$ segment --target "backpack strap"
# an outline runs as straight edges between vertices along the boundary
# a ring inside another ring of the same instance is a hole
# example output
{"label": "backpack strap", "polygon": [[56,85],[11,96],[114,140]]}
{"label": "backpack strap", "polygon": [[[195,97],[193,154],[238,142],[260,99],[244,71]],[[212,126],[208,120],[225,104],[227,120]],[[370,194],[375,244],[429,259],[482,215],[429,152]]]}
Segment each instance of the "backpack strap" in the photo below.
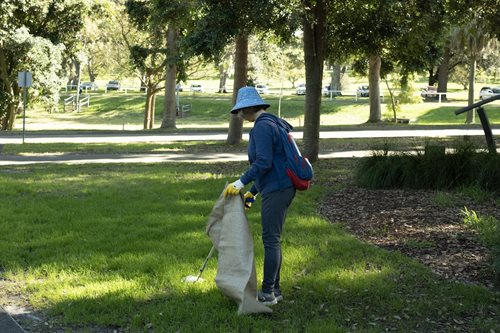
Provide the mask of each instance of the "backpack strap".
{"label": "backpack strap", "polygon": [[[285,130],[284,128],[280,128],[280,126],[274,119],[266,117],[260,121],[269,121],[267,122],[274,124],[273,128],[275,129],[275,133],[277,136],[278,144],[281,148],[284,155],[285,153],[285,160],[286,158],[286,153],[283,140],[280,131]],[[288,178],[288,177],[284,171],[283,166],[280,166],[277,162],[273,155],[273,166],[277,172],[278,182],[280,189],[285,187],[285,182]],[[280,170],[283,170],[283,172],[280,172]]]}

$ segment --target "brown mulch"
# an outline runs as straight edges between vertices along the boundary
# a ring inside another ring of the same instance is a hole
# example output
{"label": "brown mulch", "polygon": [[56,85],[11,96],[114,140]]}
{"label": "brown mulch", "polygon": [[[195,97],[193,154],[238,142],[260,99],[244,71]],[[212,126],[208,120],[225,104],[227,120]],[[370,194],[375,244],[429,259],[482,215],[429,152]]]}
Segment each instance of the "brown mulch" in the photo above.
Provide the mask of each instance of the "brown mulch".
{"label": "brown mulch", "polygon": [[456,196],[451,207],[438,205],[434,199],[437,192],[428,190],[375,190],[356,187],[347,179],[336,179],[335,183],[343,183],[342,189],[329,193],[320,206],[320,213],[332,223],[340,223],[351,233],[361,240],[391,251],[399,251],[430,267],[437,274],[447,280],[483,285],[488,288],[493,288],[494,274],[489,261],[490,251],[481,244],[477,232],[464,224],[460,212],[465,207],[476,212],[479,216],[484,215],[493,216],[500,220],[500,206],[493,200],[477,204],[468,198]]}

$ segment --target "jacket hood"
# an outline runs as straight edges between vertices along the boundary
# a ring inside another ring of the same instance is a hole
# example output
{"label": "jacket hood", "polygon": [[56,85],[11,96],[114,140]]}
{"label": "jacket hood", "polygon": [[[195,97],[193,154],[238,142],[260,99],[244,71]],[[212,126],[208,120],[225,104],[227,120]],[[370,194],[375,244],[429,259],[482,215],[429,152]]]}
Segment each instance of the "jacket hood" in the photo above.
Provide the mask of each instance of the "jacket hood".
{"label": "jacket hood", "polygon": [[293,130],[293,126],[283,119],[276,116],[272,114],[265,112],[266,113],[262,113],[257,119],[256,122],[263,120],[267,120],[271,121],[275,123],[279,126],[283,128],[288,132],[292,131]]}

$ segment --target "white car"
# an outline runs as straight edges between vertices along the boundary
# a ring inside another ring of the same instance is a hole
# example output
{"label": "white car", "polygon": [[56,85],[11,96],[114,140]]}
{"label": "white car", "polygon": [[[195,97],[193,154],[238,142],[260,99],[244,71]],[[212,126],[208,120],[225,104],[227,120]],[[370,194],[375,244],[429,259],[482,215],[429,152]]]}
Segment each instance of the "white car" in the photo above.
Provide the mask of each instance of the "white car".
{"label": "white car", "polygon": [[361,85],[363,86],[359,86],[357,90],[357,95],[361,97],[369,97],[369,86],[367,85]]}
{"label": "white car", "polygon": [[480,100],[486,99],[491,97],[493,96],[500,95],[500,87],[483,87],[480,91]]}
{"label": "white car", "polygon": [[200,84],[191,84],[190,87],[190,91],[193,92],[199,92],[203,93],[204,91],[204,89],[202,85]]}
{"label": "white car", "polygon": [[94,91],[98,90],[98,87],[96,83],[94,82],[85,82],[80,85],[81,89],[86,90]]}
{"label": "white car", "polygon": [[121,87],[119,82],[115,80],[110,80],[106,85],[106,90],[120,90]]}
{"label": "white car", "polygon": [[326,86],[322,88],[322,95],[325,96],[329,96],[330,94],[330,86]]}
{"label": "white car", "polygon": [[296,89],[296,94],[299,95],[305,95],[306,91],[306,88],[305,83],[302,83],[298,85]]}
{"label": "white car", "polygon": [[269,91],[268,87],[264,84],[257,84],[255,87],[258,93],[261,94],[268,94],[269,92]]}

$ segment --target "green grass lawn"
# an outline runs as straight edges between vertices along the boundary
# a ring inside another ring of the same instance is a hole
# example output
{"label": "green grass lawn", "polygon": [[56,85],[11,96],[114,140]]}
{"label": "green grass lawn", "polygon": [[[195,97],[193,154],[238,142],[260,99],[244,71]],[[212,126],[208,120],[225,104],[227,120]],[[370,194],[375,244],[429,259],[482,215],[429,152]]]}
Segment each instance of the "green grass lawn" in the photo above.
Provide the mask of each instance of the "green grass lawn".
{"label": "green grass lawn", "polygon": [[[310,191],[298,194],[289,213],[283,239],[284,259],[282,285],[285,301],[275,306],[273,315],[236,316],[236,305],[221,294],[215,286],[216,258],[209,263],[204,273],[205,281],[197,284],[182,284],[181,277],[196,274],[212,244],[204,232],[208,214],[227,180],[234,180],[245,168],[247,163],[207,164],[65,165],[6,167],[0,170],[1,217],[0,224],[0,277],[9,280],[33,305],[61,323],[84,326],[95,325],[117,327],[132,332],[302,332],[390,331],[403,332],[486,332],[499,331],[500,295],[480,287],[443,281],[421,264],[398,253],[392,253],[358,241],[338,225],[333,225],[316,214],[316,205],[326,191],[336,190],[319,185],[334,176],[351,173],[353,160],[319,161],[316,166],[317,183]],[[263,251],[259,236],[259,200],[248,215],[255,242],[257,273],[261,279]]]}
{"label": "green grass lawn", "polygon": [[[106,94],[100,93],[90,93],[90,107],[82,109],[81,113],[71,112],[56,112],[51,114],[38,110],[27,110],[27,130],[52,129],[93,129],[136,130],[142,129],[145,94],[136,92],[110,92]],[[191,105],[192,110],[187,117],[177,119],[177,127],[181,129],[186,128],[227,128],[229,120],[229,111],[231,107],[231,94],[194,94],[187,91],[179,94],[179,103]],[[466,99],[456,99],[449,102],[439,103],[435,102],[424,102],[416,104],[403,104],[397,117],[411,119],[411,124],[420,125],[459,125],[465,123],[465,115],[455,116],[454,111],[466,105]],[[368,119],[369,113],[369,98],[360,98],[356,100],[354,96],[341,96],[331,99],[324,96],[321,107],[321,126],[342,125],[356,125],[365,123]],[[295,126],[302,126],[304,122],[304,96],[286,95],[280,101],[278,95],[265,95],[264,99],[271,105],[270,112],[277,114],[291,122]],[[500,124],[500,101],[485,107],[491,124]],[[160,126],[163,113],[163,95],[159,94],[156,100],[155,129]],[[391,119],[393,115],[389,98],[385,97],[382,107],[383,119]],[[22,119],[18,118],[17,129],[22,128]],[[478,118],[475,123],[480,123]]]}

